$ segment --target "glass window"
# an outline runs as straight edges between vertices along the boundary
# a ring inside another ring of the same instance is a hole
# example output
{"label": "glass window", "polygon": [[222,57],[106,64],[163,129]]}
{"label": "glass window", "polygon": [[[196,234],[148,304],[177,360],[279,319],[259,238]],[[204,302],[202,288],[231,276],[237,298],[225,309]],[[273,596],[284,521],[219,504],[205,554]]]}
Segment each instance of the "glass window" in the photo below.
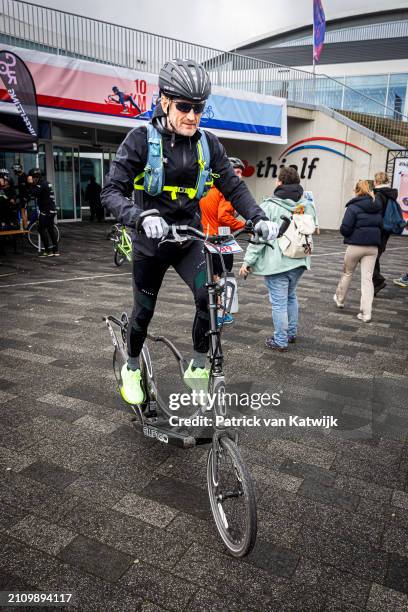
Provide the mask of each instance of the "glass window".
{"label": "glass window", "polygon": [[[316,101],[315,103],[335,109],[341,109],[343,101],[344,77],[337,78],[336,80],[332,79],[328,79],[325,77],[316,77],[315,81],[316,95]],[[314,88],[313,79],[309,79],[308,83],[309,91]]]}
{"label": "glass window", "polygon": [[23,167],[24,172],[28,172],[32,168],[39,167],[45,176],[45,146],[41,143],[38,147],[38,153],[0,151],[0,168],[7,168],[10,172],[10,176],[14,178],[14,173],[12,168],[14,163],[21,163]]}
{"label": "glass window", "polygon": [[51,138],[51,123],[50,121],[40,120],[39,123],[39,137],[42,139],[50,140]]}
{"label": "glass window", "polygon": [[110,169],[110,165],[115,156],[115,153],[108,151],[104,151],[103,154],[103,175],[102,179],[104,184],[104,182],[105,178],[108,173]]}
{"label": "glass window", "polygon": [[92,142],[95,138],[95,128],[84,125],[84,126],[73,124],[53,123],[52,128],[52,132],[53,138],[64,139],[87,142]]}
{"label": "glass window", "polygon": [[397,119],[401,119],[400,113],[404,113],[408,79],[408,73],[396,74],[390,75],[389,87],[387,103],[388,108],[387,111],[387,115]]}
{"label": "glass window", "polygon": [[344,109],[367,114],[372,114],[381,116],[384,115],[384,106],[386,103],[386,96],[388,79],[388,75],[369,75],[367,76],[354,76],[346,77],[346,84],[350,89],[345,89],[344,102]]}
{"label": "glass window", "polygon": [[97,133],[98,142],[102,143],[118,145],[122,143],[126,136],[129,131],[115,131],[99,129],[98,128]]}

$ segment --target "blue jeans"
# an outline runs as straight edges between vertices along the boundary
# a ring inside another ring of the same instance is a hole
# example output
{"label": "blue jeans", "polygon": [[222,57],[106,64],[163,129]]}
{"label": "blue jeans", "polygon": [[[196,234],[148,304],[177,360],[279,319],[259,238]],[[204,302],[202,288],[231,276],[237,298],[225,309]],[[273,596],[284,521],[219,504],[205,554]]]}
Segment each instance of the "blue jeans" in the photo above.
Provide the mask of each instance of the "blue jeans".
{"label": "blue jeans", "polygon": [[305,265],[288,271],[276,274],[265,276],[265,283],[269,292],[269,298],[272,305],[272,316],[274,327],[274,340],[280,347],[287,347],[288,343],[288,336],[296,336],[297,332],[298,316],[298,302],[296,292],[297,285],[306,268]]}

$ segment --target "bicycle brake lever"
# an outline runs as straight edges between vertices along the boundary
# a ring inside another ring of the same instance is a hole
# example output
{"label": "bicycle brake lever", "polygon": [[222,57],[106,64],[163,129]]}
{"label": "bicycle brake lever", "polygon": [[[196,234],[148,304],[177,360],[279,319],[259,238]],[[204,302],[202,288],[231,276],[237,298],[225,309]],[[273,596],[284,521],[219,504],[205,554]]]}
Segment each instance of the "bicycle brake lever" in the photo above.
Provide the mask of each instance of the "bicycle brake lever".
{"label": "bicycle brake lever", "polygon": [[165,243],[176,243],[180,242],[179,240],[172,238],[174,239],[167,238],[163,238],[159,241],[158,246],[159,247],[161,246]]}
{"label": "bicycle brake lever", "polygon": [[[177,231],[173,226],[170,226],[168,234],[159,241],[158,245],[159,247],[165,243],[167,242],[172,243],[181,243],[186,241],[190,238],[189,237],[180,235]],[[172,238],[166,237],[170,235],[174,236]]]}

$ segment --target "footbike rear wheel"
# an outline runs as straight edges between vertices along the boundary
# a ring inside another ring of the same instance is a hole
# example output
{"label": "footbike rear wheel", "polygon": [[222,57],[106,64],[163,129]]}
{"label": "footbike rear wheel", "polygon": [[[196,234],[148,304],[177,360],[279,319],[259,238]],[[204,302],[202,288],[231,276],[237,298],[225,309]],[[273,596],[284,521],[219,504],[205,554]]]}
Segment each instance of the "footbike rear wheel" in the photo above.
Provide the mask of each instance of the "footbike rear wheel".
{"label": "footbike rear wheel", "polygon": [[249,553],[255,545],[257,530],[257,520],[256,501],[252,479],[235,442],[227,436],[222,436],[219,440],[218,452],[214,450],[214,444],[209,450],[207,462],[207,480],[208,490],[212,512],[219,533],[225,545],[233,556],[242,557]]}

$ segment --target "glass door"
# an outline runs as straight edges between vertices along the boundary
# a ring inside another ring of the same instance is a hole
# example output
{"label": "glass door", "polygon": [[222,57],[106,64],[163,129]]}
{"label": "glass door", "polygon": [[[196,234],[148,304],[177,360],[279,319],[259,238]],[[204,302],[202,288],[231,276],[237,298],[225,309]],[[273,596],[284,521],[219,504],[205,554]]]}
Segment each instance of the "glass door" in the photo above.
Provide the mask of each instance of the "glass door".
{"label": "glass door", "polygon": [[58,209],[58,219],[65,220],[73,220],[78,219],[76,207],[76,195],[74,187],[75,181],[75,158],[77,154],[73,147],[65,146],[59,146],[53,145],[54,177],[56,202]]}
{"label": "glass door", "polygon": [[[90,191],[86,188],[95,184],[99,187],[103,187],[103,155],[102,151],[96,150],[92,147],[85,147],[81,146],[79,154],[79,188],[81,211],[87,216],[89,215],[90,203],[87,198],[87,192],[89,195]],[[96,188],[92,187],[92,192],[94,192]]]}

